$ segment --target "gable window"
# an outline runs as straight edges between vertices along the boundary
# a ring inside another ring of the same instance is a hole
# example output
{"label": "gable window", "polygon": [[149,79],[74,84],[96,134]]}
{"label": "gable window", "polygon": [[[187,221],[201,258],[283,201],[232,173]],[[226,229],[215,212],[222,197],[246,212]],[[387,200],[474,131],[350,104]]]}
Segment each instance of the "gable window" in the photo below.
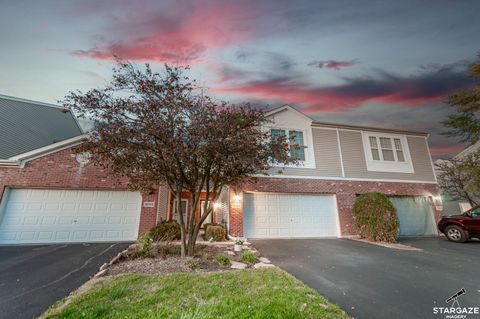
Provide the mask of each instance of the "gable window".
{"label": "gable window", "polygon": [[305,150],[304,135],[302,131],[293,130],[275,129],[271,129],[271,135],[273,139],[286,137],[285,138],[290,147],[290,156],[300,161],[305,161]]}
{"label": "gable window", "polygon": [[413,165],[411,160],[406,135],[371,132],[362,132],[367,168],[368,171],[390,172],[409,173],[414,173]]}

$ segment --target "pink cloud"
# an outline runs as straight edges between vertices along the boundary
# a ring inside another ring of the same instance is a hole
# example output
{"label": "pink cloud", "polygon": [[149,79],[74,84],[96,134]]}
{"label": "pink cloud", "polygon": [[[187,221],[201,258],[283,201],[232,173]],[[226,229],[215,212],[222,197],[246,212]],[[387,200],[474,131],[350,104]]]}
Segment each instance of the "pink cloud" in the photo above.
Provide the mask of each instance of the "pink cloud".
{"label": "pink cloud", "polygon": [[71,55],[100,60],[111,60],[114,54],[123,59],[138,61],[147,61],[161,63],[194,63],[199,61],[208,50],[221,48],[244,41],[253,35],[252,29],[245,23],[252,14],[252,7],[247,5],[234,2],[224,2],[214,5],[198,5],[193,4],[172,10],[165,10],[155,13],[143,13],[144,17],[136,17],[136,21],[126,21],[122,19],[115,19],[110,29],[121,30],[121,39],[104,41],[88,50],[81,49],[70,52]]}

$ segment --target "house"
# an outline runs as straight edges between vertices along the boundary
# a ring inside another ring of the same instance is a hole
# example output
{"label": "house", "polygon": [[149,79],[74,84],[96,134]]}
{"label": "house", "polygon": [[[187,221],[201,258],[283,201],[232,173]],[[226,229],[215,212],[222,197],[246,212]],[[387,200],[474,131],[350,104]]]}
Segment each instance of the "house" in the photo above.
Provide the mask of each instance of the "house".
{"label": "house", "polygon": [[[335,237],[356,235],[353,226],[352,206],[358,194],[377,190],[388,195],[398,210],[402,235],[437,235],[435,221],[440,215],[441,204],[438,200],[438,189],[425,133],[317,122],[289,106],[284,106],[266,113],[272,122],[265,129],[273,130],[274,134],[293,135],[294,143],[306,146],[294,154],[300,161],[299,166],[276,167],[266,176],[259,174],[255,181],[223,190],[208,222],[223,223],[230,235],[251,238]],[[88,155],[76,153],[75,148],[86,139],[74,117],[69,111],[53,105],[0,95],[0,129],[2,133],[0,148],[0,244],[20,244],[74,242],[133,241],[161,220],[179,219],[174,213],[176,202],[167,187],[161,186],[143,194],[128,190],[128,180],[111,176],[104,168],[90,164]],[[183,193],[181,203],[183,212],[191,205],[188,193]],[[202,208],[200,204],[194,212],[198,216]]]}
{"label": "house", "polygon": [[[295,137],[293,143],[304,145],[304,149],[297,150],[295,155],[300,161],[299,166],[293,165],[273,168],[267,176],[259,174],[256,181],[238,187],[232,186],[222,194],[213,215],[213,222],[226,224],[230,235],[251,238],[335,237],[354,235],[352,208],[357,195],[367,192],[375,191],[387,194],[397,210],[400,222],[400,234],[406,236],[437,235],[436,220],[440,217],[442,208],[436,178],[427,140],[427,133],[317,122],[289,106],[284,106],[266,113],[271,122],[266,129],[272,130],[272,135],[279,134]],[[167,189],[161,187],[160,192],[164,202],[159,207],[159,219],[175,219],[172,196]],[[182,205],[189,206],[188,193],[182,196]]]}
{"label": "house", "polygon": [[128,191],[127,180],[112,177],[103,168],[89,164],[89,158],[76,153],[74,148],[87,139],[74,116],[70,111],[54,105],[5,96],[0,97],[0,244],[14,244],[111,241],[128,241],[135,240],[139,233],[145,232],[156,223],[156,190],[149,194]]}
{"label": "house", "polygon": [[[460,199],[456,199],[450,194],[445,194],[441,194],[443,198],[444,214],[451,215],[460,214],[472,208],[472,206],[469,201]],[[460,152],[453,157],[454,160],[461,160],[467,156],[476,152],[480,151],[480,141],[476,142],[477,143],[471,145]],[[439,164],[446,161],[442,159],[438,159],[434,164]],[[472,198],[478,203],[480,200],[479,198]],[[439,171],[437,171],[438,174],[442,173]],[[440,168],[436,167],[437,170]]]}

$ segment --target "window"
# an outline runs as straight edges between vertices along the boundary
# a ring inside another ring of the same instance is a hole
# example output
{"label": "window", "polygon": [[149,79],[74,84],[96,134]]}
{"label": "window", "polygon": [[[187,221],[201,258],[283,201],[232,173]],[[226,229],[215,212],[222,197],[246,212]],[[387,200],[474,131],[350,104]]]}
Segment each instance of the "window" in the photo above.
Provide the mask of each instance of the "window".
{"label": "window", "polygon": [[271,135],[273,139],[282,138],[287,138],[287,142],[290,147],[290,155],[300,161],[305,161],[306,157],[305,158],[304,136],[302,131],[290,130],[289,131],[281,129],[271,129]]}
{"label": "window", "polygon": [[[181,203],[180,210],[183,216],[184,222],[187,223],[186,216],[187,209],[187,205],[188,201],[185,199],[181,199]],[[176,207],[177,205],[177,201],[175,198],[173,208],[173,220],[176,220],[179,224],[180,222],[180,218],[178,214],[177,213]]]}
{"label": "window", "polygon": [[379,136],[369,136],[369,142],[373,161],[399,162],[405,162],[405,157],[403,151],[402,143],[400,138],[395,138]]}
{"label": "window", "polygon": [[362,134],[363,147],[365,154],[366,165],[368,171],[402,173],[414,173],[414,169],[409,150],[407,136],[398,134],[394,134],[374,132],[368,132],[364,131]]}

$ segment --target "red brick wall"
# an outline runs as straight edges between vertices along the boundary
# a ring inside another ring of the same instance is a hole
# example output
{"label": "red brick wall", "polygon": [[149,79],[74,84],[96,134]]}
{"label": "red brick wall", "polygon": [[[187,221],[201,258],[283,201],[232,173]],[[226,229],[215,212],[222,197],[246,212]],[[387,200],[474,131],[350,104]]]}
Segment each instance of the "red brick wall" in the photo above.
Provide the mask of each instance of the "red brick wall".
{"label": "red brick wall", "polygon": [[441,211],[437,211],[433,201],[435,196],[440,195],[436,184],[383,182],[359,181],[331,180],[309,179],[275,178],[259,178],[254,182],[249,182],[237,188],[232,187],[230,191],[230,218],[229,233],[233,236],[243,236],[243,230],[242,205],[243,195],[237,202],[233,195],[245,192],[264,192],[287,193],[316,194],[336,194],[341,233],[342,237],[356,234],[352,224],[353,220],[352,209],[357,194],[375,191],[383,193],[387,195],[410,196],[423,196],[430,197],[437,221],[441,215]]}
{"label": "red brick wall", "polygon": [[[74,152],[70,148],[27,162],[23,168],[17,167],[0,167],[0,201],[6,187],[29,188],[47,188],[70,189],[91,189],[126,190],[128,182],[126,178],[116,178],[108,174],[106,170],[100,167],[89,164],[82,167],[76,160]],[[153,194],[143,195],[141,216],[140,221],[139,234],[143,233],[156,224],[156,210],[158,197],[156,189]],[[155,201],[155,207],[151,208],[147,208],[143,207],[143,201]]]}

